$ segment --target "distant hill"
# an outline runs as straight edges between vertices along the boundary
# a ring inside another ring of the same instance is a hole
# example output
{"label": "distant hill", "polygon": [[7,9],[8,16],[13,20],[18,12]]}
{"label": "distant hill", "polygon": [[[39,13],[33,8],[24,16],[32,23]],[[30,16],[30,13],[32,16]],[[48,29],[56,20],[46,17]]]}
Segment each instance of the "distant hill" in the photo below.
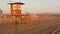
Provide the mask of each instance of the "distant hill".
{"label": "distant hill", "polygon": [[43,13],[39,14],[36,15],[40,16],[60,16],[60,14],[48,13]]}

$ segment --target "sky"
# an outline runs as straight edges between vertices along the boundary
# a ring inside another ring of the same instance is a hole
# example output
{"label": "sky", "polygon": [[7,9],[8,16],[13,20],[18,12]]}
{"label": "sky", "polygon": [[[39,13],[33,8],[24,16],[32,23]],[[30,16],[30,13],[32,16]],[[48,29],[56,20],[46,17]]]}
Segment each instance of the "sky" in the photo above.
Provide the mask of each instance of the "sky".
{"label": "sky", "polygon": [[[26,4],[22,6],[22,13],[60,13],[60,0],[12,0],[12,2],[22,2]],[[10,0],[0,0],[0,9],[4,10],[3,11],[3,13],[8,13],[9,14],[10,13],[10,9],[8,3],[10,3]]]}

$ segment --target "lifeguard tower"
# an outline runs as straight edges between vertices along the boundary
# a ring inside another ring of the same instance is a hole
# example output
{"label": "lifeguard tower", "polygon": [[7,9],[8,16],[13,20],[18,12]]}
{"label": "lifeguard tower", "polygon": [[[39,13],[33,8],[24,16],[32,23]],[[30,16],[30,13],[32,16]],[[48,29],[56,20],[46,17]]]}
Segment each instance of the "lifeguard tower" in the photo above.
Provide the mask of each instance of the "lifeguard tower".
{"label": "lifeguard tower", "polygon": [[21,23],[22,23],[26,21],[26,22],[30,22],[32,20],[28,19],[31,18],[27,15],[23,17],[22,18],[23,15],[21,13],[21,5],[24,5],[24,3],[18,2],[12,2],[14,3],[9,3],[10,5],[10,10],[11,14],[9,15],[14,16],[17,18],[19,18],[17,19],[21,21]]}
{"label": "lifeguard tower", "polygon": [[12,3],[8,3],[10,4],[10,8],[11,16],[20,17],[21,15],[21,5],[24,5],[24,3],[18,2],[14,2]]}

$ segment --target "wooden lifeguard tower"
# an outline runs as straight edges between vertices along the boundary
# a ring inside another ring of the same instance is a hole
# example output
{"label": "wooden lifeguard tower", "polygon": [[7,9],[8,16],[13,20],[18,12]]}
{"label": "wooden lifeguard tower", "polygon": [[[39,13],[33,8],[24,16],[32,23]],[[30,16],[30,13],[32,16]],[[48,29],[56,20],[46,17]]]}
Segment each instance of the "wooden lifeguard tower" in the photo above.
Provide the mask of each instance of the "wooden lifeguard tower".
{"label": "wooden lifeguard tower", "polygon": [[21,15],[21,5],[24,5],[24,3],[18,2],[14,2],[12,3],[8,3],[10,4],[10,8],[11,16],[20,17]]}
{"label": "wooden lifeguard tower", "polygon": [[14,3],[9,3],[10,5],[10,12],[11,12],[10,16],[12,16],[16,17],[16,21],[18,17],[18,20],[21,20],[21,24],[22,22],[23,24],[24,20],[30,21],[30,19],[28,18],[31,18],[27,16],[29,15],[27,15],[23,17],[22,18],[21,9],[21,5],[24,5],[24,3],[20,2],[12,2]]}

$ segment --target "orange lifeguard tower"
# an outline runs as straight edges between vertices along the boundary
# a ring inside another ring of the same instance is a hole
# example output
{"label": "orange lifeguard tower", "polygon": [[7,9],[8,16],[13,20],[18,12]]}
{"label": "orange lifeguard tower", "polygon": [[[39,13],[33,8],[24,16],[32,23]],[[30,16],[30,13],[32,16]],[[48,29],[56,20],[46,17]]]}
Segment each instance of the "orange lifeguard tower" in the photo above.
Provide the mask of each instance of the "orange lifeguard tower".
{"label": "orange lifeguard tower", "polygon": [[24,5],[24,3],[18,2],[14,2],[12,3],[8,3],[10,4],[10,8],[11,14],[9,15],[14,16],[17,18],[18,18],[19,21],[20,19],[22,24],[24,21],[25,20],[30,22],[31,21],[29,16],[31,16],[29,14],[23,17],[22,18],[21,9],[21,5]]}
{"label": "orange lifeguard tower", "polygon": [[9,3],[10,5],[11,16],[20,17],[21,15],[21,5],[24,5],[24,3],[19,2],[15,2],[13,3]]}

